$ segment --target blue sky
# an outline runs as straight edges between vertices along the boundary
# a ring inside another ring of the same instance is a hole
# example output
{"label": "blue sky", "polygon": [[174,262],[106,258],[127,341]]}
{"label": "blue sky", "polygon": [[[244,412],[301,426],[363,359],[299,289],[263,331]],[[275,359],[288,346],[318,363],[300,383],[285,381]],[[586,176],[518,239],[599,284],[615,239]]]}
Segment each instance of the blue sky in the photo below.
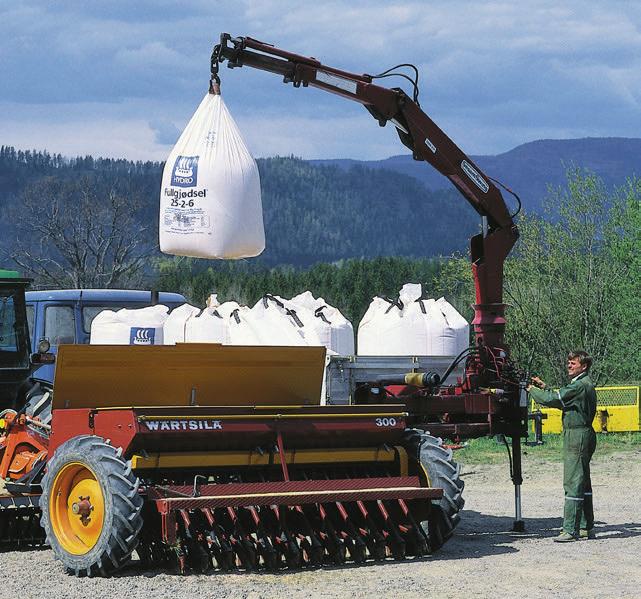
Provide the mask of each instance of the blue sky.
{"label": "blue sky", "polygon": [[[210,51],[222,31],[250,36],[300,54],[316,57],[327,65],[356,72],[379,72],[400,62],[413,62],[420,70],[422,108],[469,154],[496,154],[533,139],[599,136],[641,137],[641,1],[470,1],[396,2],[388,0],[247,1],[207,0],[116,0],[4,1],[0,3],[0,143],[73,155],[83,154],[163,160],[207,89]],[[340,158],[377,159],[405,152],[391,126],[381,130],[362,107],[318,90],[286,87],[277,76],[246,68],[233,70],[222,69],[222,93],[254,156],[293,155],[309,158]],[[391,87],[401,82],[387,79]]]}

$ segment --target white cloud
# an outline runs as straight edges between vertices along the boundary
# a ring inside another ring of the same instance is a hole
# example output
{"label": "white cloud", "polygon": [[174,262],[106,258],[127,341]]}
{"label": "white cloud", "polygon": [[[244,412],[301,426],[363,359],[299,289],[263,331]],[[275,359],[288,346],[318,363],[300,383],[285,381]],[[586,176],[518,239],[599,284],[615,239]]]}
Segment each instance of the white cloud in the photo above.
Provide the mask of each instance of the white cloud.
{"label": "white cloud", "polygon": [[168,150],[161,151],[154,143],[154,134],[145,120],[121,120],[103,119],[89,123],[74,122],[58,123],[47,120],[20,127],[18,123],[0,124],[0,136],[4,145],[10,145],[24,149],[46,149],[52,153],[60,153],[66,156],[88,155],[118,158],[127,158],[133,160],[165,160]]}
{"label": "white cloud", "polygon": [[[422,107],[469,153],[499,152],[540,135],[557,138],[570,135],[637,135],[641,112],[641,3],[539,0],[523,3],[496,1],[451,0],[446,3],[390,0],[331,0],[312,3],[295,0],[245,0],[237,2],[190,0],[177,4],[170,0],[111,0],[107,2],[19,0],[0,7],[0,55],[4,56],[0,79],[0,103],[11,104],[13,118],[0,120],[0,135],[11,134],[11,144],[51,149],[59,141],[76,153],[75,147],[95,153],[142,152],[133,158],[161,157],[166,148],[153,140],[171,138],[169,124],[179,127],[187,121],[207,85],[209,52],[221,31],[251,36],[300,54],[315,56],[328,65],[360,73],[374,73],[401,62],[413,62],[421,68]],[[274,153],[319,157],[377,158],[399,151],[390,141],[380,142],[377,128],[360,109],[324,93],[286,88],[276,77],[246,69],[232,72],[222,68],[223,88],[226,100],[258,155]],[[401,80],[386,79],[384,85],[399,85]]]}
{"label": "white cloud", "polygon": [[367,113],[356,116],[343,118],[339,117],[321,120],[298,117],[265,118],[245,116],[236,119],[251,151],[257,156],[263,157],[275,155],[293,155],[307,159],[359,157],[365,159],[382,159],[394,154],[408,152],[400,143],[394,129],[390,124],[382,130]]}
{"label": "white cloud", "polygon": [[155,135],[154,140],[156,144],[168,146],[173,146],[177,141],[181,132],[174,123],[163,119],[157,119],[149,122],[149,127],[154,131]]}
{"label": "white cloud", "polygon": [[121,48],[115,52],[114,59],[119,68],[132,69],[154,69],[163,68],[180,69],[189,64],[190,58],[173,49],[166,46],[164,42],[158,41],[154,41],[137,46]]}
{"label": "white cloud", "polygon": [[[0,121],[0,139],[2,144],[23,148],[46,149],[52,152],[70,156],[92,154],[107,157],[122,157],[134,160],[165,160],[173,144],[198,104],[193,105],[190,112],[176,122],[164,119],[162,106],[156,106],[152,111],[156,116],[150,120],[141,102],[132,102],[125,106],[103,104],[22,106],[14,104],[0,104],[0,111],[5,114],[11,114],[13,118]],[[355,116],[320,120],[306,117],[245,114],[233,115],[252,154],[258,157],[292,154],[302,158],[349,157],[357,156],[366,159],[378,159],[404,151],[391,125],[381,130],[366,112]]]}

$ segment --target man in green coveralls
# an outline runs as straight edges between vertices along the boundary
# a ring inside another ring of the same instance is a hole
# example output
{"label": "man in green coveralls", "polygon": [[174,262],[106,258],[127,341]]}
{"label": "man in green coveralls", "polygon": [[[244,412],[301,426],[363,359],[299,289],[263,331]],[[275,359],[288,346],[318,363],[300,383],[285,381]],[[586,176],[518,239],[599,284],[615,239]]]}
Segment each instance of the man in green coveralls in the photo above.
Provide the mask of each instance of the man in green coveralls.
{"label": "man in green coveralls", "polygon": [[590,474],[590,461],[596,446],[596,435],[591,425],[596,413],[596,392],[588,374],[593,360],[585,351],[578,350],[568,353],[567,371],[571,380],[568,385],[558,390],[549,390],[544,382],[538,377],[532,377],[532,382],[527,389],[533,399],[541,405],[561,409],[563,426],[563,450],[564,470],[563,479],[565,496],[563,530],[554,540],[558,542],[570,542],[581,538],[594,539],[594,519],[592,493]]}

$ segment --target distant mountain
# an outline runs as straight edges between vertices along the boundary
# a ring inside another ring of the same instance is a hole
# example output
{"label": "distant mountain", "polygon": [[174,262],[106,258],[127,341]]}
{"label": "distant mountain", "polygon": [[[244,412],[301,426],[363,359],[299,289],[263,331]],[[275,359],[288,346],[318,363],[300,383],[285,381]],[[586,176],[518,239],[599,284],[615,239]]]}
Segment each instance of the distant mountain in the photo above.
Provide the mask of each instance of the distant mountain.
{"label": "distant mountain", "polygon": [[[479,227],[479,217],[448,182],[428,164],[413,161],[410,156],[395,156],[381,161],[336,160],[306,161],[294,158],[276,158],[259,159],[266,233],[266,251],[254,263],[270,266],[285,264],[302,266],[354,257],[370,258],[376,256],[432,257],[466,250],[471,236]],[[539,212],[548,187],[565,185],[565,169],[572,165],[588,168],[601,176],[608,185],[623,183],[628,176],[641,175],[641,139],[609,138],[589,138],[573,140],[544,140],[523,144],[501,155],[471,157],[488,175],[499,180],[519,194],[527,211]],[[163,164],[154,162],[134,162],[90,157],[67,158],[44,151],[21,151],[9,146],[0,147],[0,257],[9,252],[16,234],[11,215],[20,214],[23,192],[27,186],[45,177],[66,181],[86,176],[91,177],[96,189],[107,189],[111,181],[127,184],[142,200],[138,223],[152,224],[145,242],[150,248],[156,247],[159,193]]]}
{"label": "distant mountain", "polygon": [[[270,266],[285,264],[307,266],[319,262],[332,262],[347,258],[371,258],[377,256],[431,257],[466,250],[471,235],[478,229],[479,219],[475,211],[452,190],[430,190],[412,177],[390,171],[369,169],[357,165],[347,170],[332,166],[315,166],[301,159],[276,157],[258,160],[261,181],[267,250],[254,263]],[[10,216],[21,213],[22,193],[29,185],[46,177],[69,182],[81,177],[89,177],[98,196],[104,198],[113,182],[132,190],[142,205],[133,215],[137,224],[151,224],[142,241],[149,248],[156,247],[160,184],[163,165],[159,163],[139,163],[90,157],[67,159],[45,152],[16,150],[3,145],[0,149],[0,211],[7,217],[0,219],[0,260],[3,251],[9,252],[16,234]],[[48,201],[44,193],[41,202]],[[131,235],[140,235],[136,229]]]}
{"label": "distant mountain", "polygon": [[[520,196],[526,209],[531,212],[539,212],[549,186],[563,186],[565,182],[565,171],[569,166],[585,167],[600,176],[608,186],[621,184],[632,175],[641,176],[641,138],[584,138],[565,140],[541,140],[522,144],[507,152],[493,156],[481,155],[471,157],[487,175],[493,177],[512,189]],[[411,176],[433,190],[451,188],[450,183],[429,165],[412,159],[409,154],[394,156],[384,160],[373,161],[341,160],[316,160],[311,162],[317,165],[330,165],[345,169],[358,165],[373,169],[385,169]]]}

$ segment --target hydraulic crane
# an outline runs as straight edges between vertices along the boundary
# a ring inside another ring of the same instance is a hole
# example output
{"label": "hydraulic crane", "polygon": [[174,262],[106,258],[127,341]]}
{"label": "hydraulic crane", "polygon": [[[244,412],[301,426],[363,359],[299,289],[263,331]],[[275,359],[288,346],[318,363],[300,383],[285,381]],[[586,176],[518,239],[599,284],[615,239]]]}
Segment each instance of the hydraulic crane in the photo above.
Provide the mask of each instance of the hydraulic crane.
{"label": "hydraulic crane", "polygon": [[[220,93],[219,65],[225,62],[229,68],[250,67],[282,76],[284,84],[291,83],[295,88],[311,86],[362,104],[381,127],[391,122],[395,127],[401,142],[411,151],[414,159],[427,162],[451,181],[456,188],[482,218],[482,232],[472,237],[470,245],[471,266],[475,285],[475,297],[473,326],[474,344],[466,357],[466,377],[461,385],[442,390],[437,397],[430,390],[418,392],[419,402],[406,397],[417,425],[425,424],[438,415],[440,424],[430,423],[431,432],[452,436],[475,436],[492,433],[510,436],[512,441],[511,473],[515,488],[515,530],[522,530],[520,487],[522,483],[521,460],[521,437],[527,437],[527,404],[522,375],[510,360],[504,337],[505,327],[505,305],[503,301],[503,273],[505,260],[518,239],[518,229],[496,183],[513,195],[520,204],[519,198],[507,187],[487,176],[435,123],[421,108],[418,99],[418,70],[412,65],[398,65],[413,68],[416,75],[414,81],[402,74],[414,84],[411,98],[401,88],[388,88],[375,84],[376,80],[393,75],[394,67],[378,75],[356,74],[325,65],[316,59],[292,53],[249,37],[235,37],[223,32],[211,55],[210,93]],[[483,390],[483,399],[487,398],[486,390],[491,390],[491,400],[486,413],[475,404],[479,390]],[[470,419],[477,420],[486,416],[490,426],[470,427]],[[451,411],[464,413],[460,425],[449,426],[441,421],[457,422]],[[451,400],[452,395],[459,396],[454,411]],[[430,402],[421,401],[429,396]]]}

